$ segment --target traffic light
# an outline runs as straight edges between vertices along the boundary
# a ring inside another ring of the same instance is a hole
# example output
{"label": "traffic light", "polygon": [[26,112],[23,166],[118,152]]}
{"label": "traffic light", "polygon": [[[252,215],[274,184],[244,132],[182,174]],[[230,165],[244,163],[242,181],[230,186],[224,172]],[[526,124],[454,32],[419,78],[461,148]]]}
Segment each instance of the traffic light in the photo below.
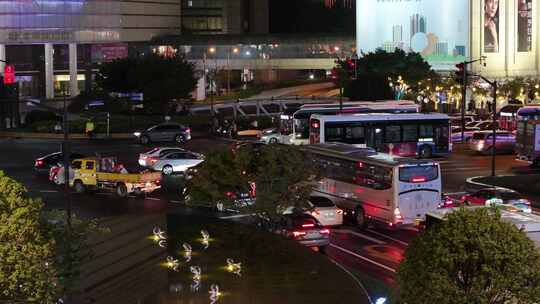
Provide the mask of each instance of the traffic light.
{"label": "traffic light", "polygon": [[454,73],[456,82],[460,84],[464,84],[465,78],[465,74],[466,72],[464,63],[455,64],[456,70]]}
{"label": "traffic light", "polygon": [[4,71],[3,83],[7,85],[10,85],[15,83],[15,70],[14,65],[8,65],[10,64],[6,65],[5,64]]}

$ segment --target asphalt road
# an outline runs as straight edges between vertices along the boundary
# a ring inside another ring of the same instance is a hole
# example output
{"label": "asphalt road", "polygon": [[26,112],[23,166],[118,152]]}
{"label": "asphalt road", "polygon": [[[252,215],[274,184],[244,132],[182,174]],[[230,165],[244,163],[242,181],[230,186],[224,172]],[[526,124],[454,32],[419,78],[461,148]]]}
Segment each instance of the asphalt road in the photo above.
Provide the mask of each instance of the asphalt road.
{"label": "asphalt road", "polygon": [[[342,264],[362,272],[390,286],[395,286],[395,272],[408,245],[418,232],[414,230],[391,231],[378,228],[372,228],[361,231],[352,226],[345,225],[339,229],[333,229],[331,247],[328,251],[329,256]],[[34,196],[43,198],[46,208],[64,208],[68,199],[61,188],[50,183],[45,176],[38,176],[34,174],[32,167],[35,158],[60,150],[60,141],[30,140],[14,140],[0,139],[0,169],[24,184]],[[82,217],[111,217],[129,214],[145,214],[185,212],[185,208],[174,187],[155,192],[144,198],[132,198],[120,200],[110,193],[79,194],[71,194],[69,198],[72,204],[74,213]],[[442,166],[444,191],[455,194],[462,192],[465,178],[490,174],[491,158],[459,149],[449,157],[436,159]],[[138,169],[137,159],[139,153],[151,149],[131,141],[73,141],[72,150],[88,155],[114,155],[130,169]],[[185,144],[185,148],[203,153],[226,147],[231,143],[220,139],[197,138]],[[497,155],[496,174],[510,174],[512,167],[525,166],[522,162],[515,161],[513,155]]]}

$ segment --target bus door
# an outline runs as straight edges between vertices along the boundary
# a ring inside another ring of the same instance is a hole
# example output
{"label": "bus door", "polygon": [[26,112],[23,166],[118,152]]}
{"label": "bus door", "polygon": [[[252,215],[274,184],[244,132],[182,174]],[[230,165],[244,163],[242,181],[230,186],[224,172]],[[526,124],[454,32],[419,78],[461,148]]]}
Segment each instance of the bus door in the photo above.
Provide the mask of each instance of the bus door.
{"label": "bus door", "polygon": [[436,151],[433,152],[443,153],[448,152],[449,152],[449,138],[450,140],[449,131],[449,127],[446,125],[436,125],[434,126],[435,130],[435,145]]}
{"label": "bus door", "polygon": [[376,151],[384,151],[384,131],[382,126],[378,125],[371,125],[369,128],[368,135],[367,146],[376,149]]}

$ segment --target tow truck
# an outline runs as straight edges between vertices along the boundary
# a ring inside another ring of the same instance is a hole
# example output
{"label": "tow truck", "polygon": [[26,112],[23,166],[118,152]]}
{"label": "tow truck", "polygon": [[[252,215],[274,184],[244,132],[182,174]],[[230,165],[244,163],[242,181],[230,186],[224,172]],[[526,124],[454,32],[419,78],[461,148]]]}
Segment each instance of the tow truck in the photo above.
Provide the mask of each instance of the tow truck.
{"label": "tow truck", "polygon": [[126,197],[130,194],[141,195],[146,193],[150,193],[161,187],[161,173],[145,171],[138,173],[115,172],[118,164],[116,158],[112,157],[101,158],[97,157],[75,159],[72,163],[73,174],[70,178],[70,187],[73,187],[77,193],[83,193],[89,190],[101,190],[115,192],[118,197]]}

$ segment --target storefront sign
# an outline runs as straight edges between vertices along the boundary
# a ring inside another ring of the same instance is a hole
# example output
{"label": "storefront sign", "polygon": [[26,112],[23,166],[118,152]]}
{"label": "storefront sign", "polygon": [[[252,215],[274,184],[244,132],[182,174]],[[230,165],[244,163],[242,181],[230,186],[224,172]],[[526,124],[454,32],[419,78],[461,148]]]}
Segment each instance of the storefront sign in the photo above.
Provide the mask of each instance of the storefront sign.
{"label": "storefront sign", "polygon": [[113,60],[118,59],[126,58],[128,55],[128,45],[124,43],[116,43],[112,44],[100,44],[92,45],[92,62],[109,62]]}
{"label": "storefront sign", "polygon": [[66,41],[70,41],[74,40],[74,36],[73,32],[65,31],[13,31],[8,33],[7,37],[10,42],[45,42]]}

